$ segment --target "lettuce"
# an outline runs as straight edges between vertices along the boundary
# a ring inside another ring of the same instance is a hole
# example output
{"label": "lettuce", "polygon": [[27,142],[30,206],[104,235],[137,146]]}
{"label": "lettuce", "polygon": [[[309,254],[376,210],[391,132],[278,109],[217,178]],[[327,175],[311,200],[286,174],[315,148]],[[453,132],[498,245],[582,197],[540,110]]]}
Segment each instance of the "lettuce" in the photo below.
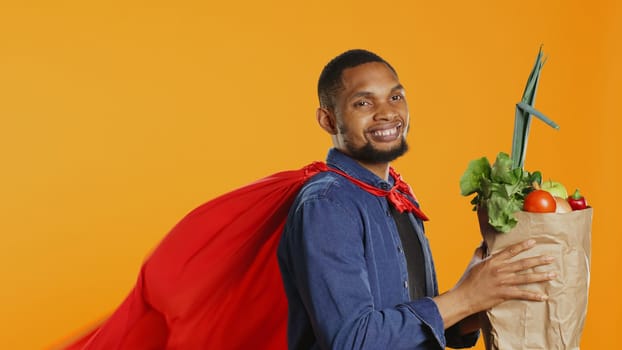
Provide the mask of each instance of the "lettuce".
{"label": "lettuce", "polygon": [[517,222],[514,213],[521,210],[526,195],[533,190],[532,182],[541,183],[541,173],[537,171],[532,173],[526,171],[520,168],[515,168],[512,160],[507,153],[500,152],[491,167],[488,159],[484,157],[471,161],[460,179],[460,188],[462,196],[476,195],[470,203],[474,205],[473,210],[483,207],[487,209],[490,225],[500,232],[507,232],[516,226]]}

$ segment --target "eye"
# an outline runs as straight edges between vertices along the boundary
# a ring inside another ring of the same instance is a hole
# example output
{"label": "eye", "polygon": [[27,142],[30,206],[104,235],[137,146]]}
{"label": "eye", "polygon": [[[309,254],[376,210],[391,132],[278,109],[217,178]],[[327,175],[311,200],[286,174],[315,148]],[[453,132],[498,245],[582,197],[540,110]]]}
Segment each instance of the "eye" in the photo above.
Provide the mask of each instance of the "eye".
{"label": "eye", "polygon": [[391,101],[399,101],[404,99],[404,96],[400,94],[395,95],[391,96]]}
{"label": "eye", "polygon": [[370,104],[372,103],[366,100],[358,100],[360,101],[356,101],[354,104],[355,107],[364,107],[372,105]]}

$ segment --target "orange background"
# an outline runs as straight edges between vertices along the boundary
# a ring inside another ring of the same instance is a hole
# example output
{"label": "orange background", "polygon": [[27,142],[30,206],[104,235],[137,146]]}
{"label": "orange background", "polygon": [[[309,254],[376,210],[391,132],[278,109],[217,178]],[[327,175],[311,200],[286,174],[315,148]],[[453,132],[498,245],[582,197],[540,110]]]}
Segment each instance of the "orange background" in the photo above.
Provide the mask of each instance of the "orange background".
{"label": "orange background", "polygon": [[466,2],[317,0],[304,5],[282,0],[257,2],[141,1],[98,4],[84,1],[29,2],[23,6],[0,4],[0,263],[0,348],[40,350],[112,311],[133,285],[141,261],[183,214],[208,199],[276,171],[300,166],[322,158],[331,142],[314,121],[316,79],[324,63],[345,49],[361,47],[378,52],[396,67],[408,92],[411,110],[410,152],[394,165],[413,186],[431,220],[427,228],[435,256],[441,288],[446,291],[457,281],[480,238],[469,200],[459,195],[458,181],[469,160],[510,150],[515,103],[519,100],[540,43],[549,58],[543,69],[536,107],[562,126],[558,132],[537,121],[532,128],[525,167],[565,183],[569,190],[579,186],[594,207],[592,273],[589,310],[581,348],[589,349],[617,348],[615,340],[622,322],[620,233],[619,222],[621,121],[618,103],[622,79],[622,12],[617,1],[474,1]]}

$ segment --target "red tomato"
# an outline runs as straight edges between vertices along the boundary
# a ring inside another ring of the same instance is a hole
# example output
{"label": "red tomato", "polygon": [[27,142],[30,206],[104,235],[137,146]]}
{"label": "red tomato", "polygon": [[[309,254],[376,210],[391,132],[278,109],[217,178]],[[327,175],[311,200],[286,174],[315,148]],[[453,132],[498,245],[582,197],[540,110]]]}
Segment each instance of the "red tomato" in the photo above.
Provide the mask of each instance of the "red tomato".
{"label": "red tomato", "polygon": [[547,213],[556,211],[556,202],[553,196],[549,192],[542,190],[534,190],[525,197],[523,208],[524,211],[538,213]]}

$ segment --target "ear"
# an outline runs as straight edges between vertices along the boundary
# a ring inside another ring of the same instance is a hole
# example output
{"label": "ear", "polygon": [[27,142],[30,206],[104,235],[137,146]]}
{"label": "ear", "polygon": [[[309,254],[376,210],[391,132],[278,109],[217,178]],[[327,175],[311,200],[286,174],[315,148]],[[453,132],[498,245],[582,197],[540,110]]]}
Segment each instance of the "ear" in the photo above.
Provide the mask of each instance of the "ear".
{"label": "ear", "polygon": [[337,133],[336,120],[334,115],[329,109],[320,107],[316,111],[316,117],[319,125],[326,131],[332,135],[336,135]]}

